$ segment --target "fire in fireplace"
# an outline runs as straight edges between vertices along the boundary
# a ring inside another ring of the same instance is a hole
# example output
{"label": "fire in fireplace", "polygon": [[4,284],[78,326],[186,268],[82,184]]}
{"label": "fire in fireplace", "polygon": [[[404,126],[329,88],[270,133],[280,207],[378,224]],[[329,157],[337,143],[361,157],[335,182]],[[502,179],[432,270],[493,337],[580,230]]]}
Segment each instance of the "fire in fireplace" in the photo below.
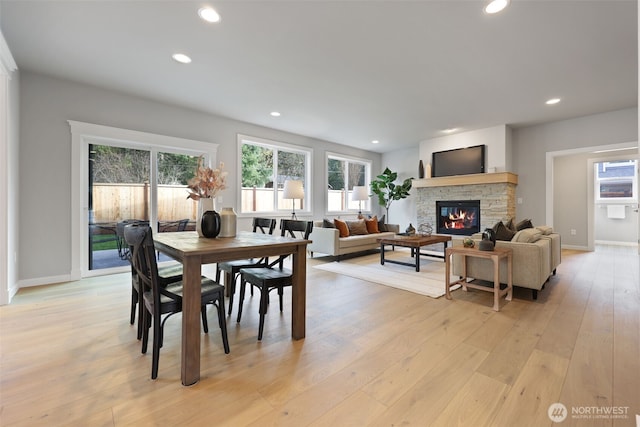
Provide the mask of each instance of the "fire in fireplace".
{"label": "fire in fireplace", "polygon": [[476,233],[480,231],[480,200],[465,200],[463,201],[437,201],[436,204],[437,233],[442,234],[469,235]]}

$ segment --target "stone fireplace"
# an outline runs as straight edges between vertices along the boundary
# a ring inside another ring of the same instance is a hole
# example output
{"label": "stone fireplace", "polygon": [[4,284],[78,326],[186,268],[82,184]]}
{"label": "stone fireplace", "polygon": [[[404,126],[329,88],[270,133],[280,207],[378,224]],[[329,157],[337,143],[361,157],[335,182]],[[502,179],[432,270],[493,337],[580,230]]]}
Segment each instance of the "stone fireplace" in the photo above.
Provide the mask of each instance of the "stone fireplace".
{"label": "stone fireplace", "polygon": [[413,186],[416,190],[417,225],[429,223],[436,231],[440,221],[437,208],[437,202],[447,201],[464,202],[479,201],[479,217],[477,227],[456,230],[453,232],[445,230],[436,232],[445,234],[468,235],[492,227],[499,221],[505,221],[516,216],[515,190],[517,183],[517,175],[508,172],[504,172],[421,179],[413,181]]}

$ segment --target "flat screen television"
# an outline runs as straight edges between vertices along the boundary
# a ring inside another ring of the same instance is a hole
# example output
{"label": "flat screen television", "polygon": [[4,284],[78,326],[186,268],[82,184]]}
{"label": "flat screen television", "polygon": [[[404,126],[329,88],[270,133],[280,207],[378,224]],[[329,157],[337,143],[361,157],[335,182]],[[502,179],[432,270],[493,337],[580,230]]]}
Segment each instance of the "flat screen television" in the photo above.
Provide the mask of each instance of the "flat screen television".
{"label": "flat screen television", "polygon": [[485,169],[485,145],[479,145],[470,147],[437,152],[432,152],[432,176],[435,177],[484,173]]}

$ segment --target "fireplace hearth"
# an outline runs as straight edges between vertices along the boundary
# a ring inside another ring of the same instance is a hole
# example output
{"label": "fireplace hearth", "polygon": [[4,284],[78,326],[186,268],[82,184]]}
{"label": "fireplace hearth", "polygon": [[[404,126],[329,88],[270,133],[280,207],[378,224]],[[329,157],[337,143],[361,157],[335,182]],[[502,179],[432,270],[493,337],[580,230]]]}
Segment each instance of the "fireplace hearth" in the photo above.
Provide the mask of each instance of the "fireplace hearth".
{"label": "fireplace hearth", "polygon": [[436,217],[437,223],[436,232],[439,234],[465,235],[471,235],[480,231],[480,200],[443,200],[441,201],[436,201]]}

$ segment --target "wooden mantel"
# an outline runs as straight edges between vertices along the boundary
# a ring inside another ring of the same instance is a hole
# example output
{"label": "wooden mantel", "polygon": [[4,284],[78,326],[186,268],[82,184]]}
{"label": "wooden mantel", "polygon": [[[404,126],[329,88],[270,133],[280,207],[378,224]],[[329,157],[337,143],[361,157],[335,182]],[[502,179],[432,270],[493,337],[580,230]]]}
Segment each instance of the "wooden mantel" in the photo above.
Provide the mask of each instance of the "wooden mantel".
{"label": "wooden mantel", "polygon": [[412,185],[414,188],[429,187],[457,186],[462,185],[488,184],[509,183],[517,185],[518,181],[518,177],[516,174],[509,172],[500,172],[498,173],[487,173],[451,176],[422,179],[413,180]]}

